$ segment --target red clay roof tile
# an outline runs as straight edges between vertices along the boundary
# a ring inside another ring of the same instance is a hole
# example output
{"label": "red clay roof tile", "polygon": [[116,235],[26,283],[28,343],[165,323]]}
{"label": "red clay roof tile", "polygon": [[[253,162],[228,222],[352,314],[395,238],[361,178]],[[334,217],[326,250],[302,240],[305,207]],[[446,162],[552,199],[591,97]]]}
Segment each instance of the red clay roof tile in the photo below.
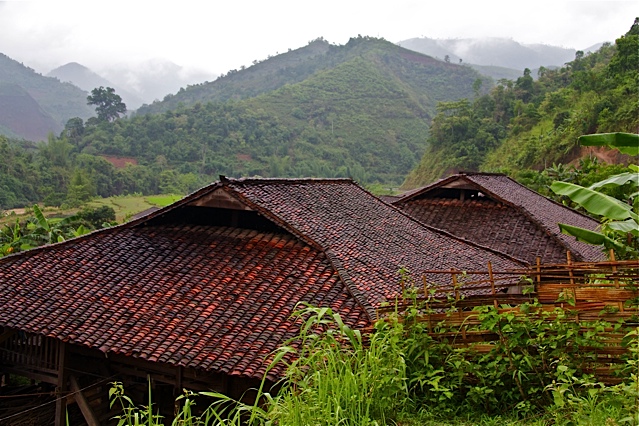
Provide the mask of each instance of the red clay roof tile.
{"label": "red clay roof tile", "polygon": [[[265,372],[265,357],[286,339],[296,335],[300,326],[289,318],[300,301],[336,308],[352,326],[364,326],[369,322],[364,311],[349,294],[323,253],[306,245],[289,235],[215,227],[180,225],[162,225],[119,230],[89,238],[52,246],[24,258],[16,257],[0,262],[0,317],[2,324],[114,353],[119,353],[149,360],[257,377]],[[315,281],[290,275],[294,268],[314,274]],[[254,263],[253,258],[267,255],[268,264]],[[81,263],[87,266],[80,271],[75,267]],[[95,253],[118,253],[117,257]],[[77,271],[69,279],[69,271]]]}
{"label": "red clay roof tile", "polygon": [[[579,242],[574,238],[561,233],[557,223],[565,223],[594,230],[599,226],[598,222],[582,214],[548,199],[518,183],[505,175],[486,173],[460,173],[440,180],[428,186],[411,191],[392,203],[424,223],[439,228],[482,245],[498,250],[531,263],[539,256],[543,263],[566,262],[566,251],[570,250],[575,260],[600,260],[605,257],[599,247]],[[439,189],[460,181],[464,181],[483,194],[485,198],[468,198],[463,201],[457,199],[443,198],[436,192]]]}

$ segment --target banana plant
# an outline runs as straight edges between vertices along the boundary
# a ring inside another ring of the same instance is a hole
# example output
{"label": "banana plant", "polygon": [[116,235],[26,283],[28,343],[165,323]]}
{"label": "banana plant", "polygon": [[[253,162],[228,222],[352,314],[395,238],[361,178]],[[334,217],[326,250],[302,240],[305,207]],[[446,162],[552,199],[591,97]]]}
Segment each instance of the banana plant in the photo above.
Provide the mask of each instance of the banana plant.
{"label": "banana plant", "polygon": [[32,241],[23,234],[23,229],[17,219],[13,225],[6,224],[0,231],[0,257],[6,256],[21,251],[34,247]]}
{"label": "banana plant", "polygon": [[[639,189],[639,169],[637,165],[632,164],[628,166],[631,171],[609,177],[586,188],[572,183],[556,181],[551,186],[551,190],[557,194],[566,196],[589,212],[601,217],[601,232],[594,231],[565,224],[559,224],[562,233],[573,236],[579,240],[590,244],[601,245],[608,249],[613,249],[620,258],[636,258],[639,254],[639,191],[636,191],[630,195],[627,203],[597,191],[602,188],[625,185],[629,184]],[[639,155],[639,135],[620,133],[581,136],[579,140],[582,145],[597,146],[606,145],[618,149],[622,152],[632,155]]]}
{"label": "banana plant", "polygon": [[76,237],[91,232],[82,225],[75,229],[71,227],[72,223],[77,220],[77,216],[71,216],[60,220],[50,219],[46,218],[38,205],[33,205],[34,221],[27,226],[31,232],[31,236],[35,239],[39,239],[41,244],[50,244],[64,241],[68,238]]}

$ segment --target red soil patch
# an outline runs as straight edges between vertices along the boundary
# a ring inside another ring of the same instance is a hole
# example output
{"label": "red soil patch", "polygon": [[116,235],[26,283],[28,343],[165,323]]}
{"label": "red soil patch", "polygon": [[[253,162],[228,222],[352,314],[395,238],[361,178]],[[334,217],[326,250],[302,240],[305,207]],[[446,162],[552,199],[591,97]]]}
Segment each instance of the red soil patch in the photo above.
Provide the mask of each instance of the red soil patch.
{"label": "red soil patch", "polygon": [[579,159],[589,157],[594,157],[598,159],[600,163],[615,164],[622,164],[626,165],[630,162],[631,158],[630,156],[622,154],[617,149],[610,149],[606,147],[580,147],[577,157],[568,164],[575,165],[579,164]]}
{"label": "red soil patch", "polygon": [[103,155],[101,157],[103,158],[113,165],[116,169],[125,168],[129,164],[134,165],[138,165],[137,159],[130,157],[123,157]]}

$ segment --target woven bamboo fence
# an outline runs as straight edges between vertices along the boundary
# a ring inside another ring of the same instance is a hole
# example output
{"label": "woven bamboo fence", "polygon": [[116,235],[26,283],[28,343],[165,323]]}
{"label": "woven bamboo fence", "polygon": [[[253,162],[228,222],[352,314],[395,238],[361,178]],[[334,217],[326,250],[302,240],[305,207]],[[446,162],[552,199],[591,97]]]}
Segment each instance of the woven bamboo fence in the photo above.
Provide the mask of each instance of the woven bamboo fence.
{"label": "woven bamboo fence", "polygon": [[[506,271],[493,271],[490,262],[484,270],[464,271],[451,269],[446,271],[438,270],[425,271],[421,277],[406,277],[402,278],[403,294],[389,300],[387,305],[378,309],[378,318],[393,312],[401,313],[416,306],[419,310],[418,320],[427,322],[430,333],[435,339],[446,339],[456,346],[473,346],[474,350],[488,353],[499,336],[492,331],[482,329],[477,307],[492,306],[500,313],[533,316],[553,321],[556,308],[562,308],[570,313],[569,319],[578,323],[584,333],[590,329],[594,323],[601,320],[611,325],[598,331],[597,336],[604,346],[590,349],[600,361],[591,369],[605,382],[615,382],[612,373],[612,367],[626,351],[621,341],[629,329],[639,326],[639,260],[615,261],[612,252],[610,261],[598,262],[573,262],[568,252],[566,264],[537,264],[532,267]],[[535,302],[534,310],[520,310],[521,304]],[[614,327],[623,322],[624,327]]]}

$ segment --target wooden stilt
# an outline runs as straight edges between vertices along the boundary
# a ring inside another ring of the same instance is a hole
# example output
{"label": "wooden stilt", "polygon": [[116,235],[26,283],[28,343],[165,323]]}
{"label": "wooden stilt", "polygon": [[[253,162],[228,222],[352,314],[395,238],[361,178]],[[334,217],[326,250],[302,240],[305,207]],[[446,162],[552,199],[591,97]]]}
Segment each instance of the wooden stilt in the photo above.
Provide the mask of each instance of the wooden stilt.
{"label": "wooden stilt", "polygon": [[67,400],[66,402],[67,379],[66,371],[65,371],[67,355],[66,350],[66,343],[62,342],[58,342],[58,365],[57,367],[58,373],[56,395],[56,403],[55,426],[65,426],[66,424]]}

